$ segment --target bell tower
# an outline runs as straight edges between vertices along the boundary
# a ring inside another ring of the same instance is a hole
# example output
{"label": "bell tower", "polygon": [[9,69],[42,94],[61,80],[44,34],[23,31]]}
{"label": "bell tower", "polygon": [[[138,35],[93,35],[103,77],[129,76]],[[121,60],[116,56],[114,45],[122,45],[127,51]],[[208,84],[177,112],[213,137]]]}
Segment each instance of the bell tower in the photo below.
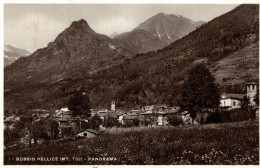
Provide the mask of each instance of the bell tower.
{"label": "bell tower", "polygon": [[111,110],[114,111],[115,111],[115,101],[112,101],[111,104]]}
{"label": "bell tower", "polygon": [[247,96],[249,99],[249,101],[252,106],[256,104],[254,100],[255,96],[257,92],[257,87],[258,87],[257,83],[251,82],[252,83],[247,83]]}

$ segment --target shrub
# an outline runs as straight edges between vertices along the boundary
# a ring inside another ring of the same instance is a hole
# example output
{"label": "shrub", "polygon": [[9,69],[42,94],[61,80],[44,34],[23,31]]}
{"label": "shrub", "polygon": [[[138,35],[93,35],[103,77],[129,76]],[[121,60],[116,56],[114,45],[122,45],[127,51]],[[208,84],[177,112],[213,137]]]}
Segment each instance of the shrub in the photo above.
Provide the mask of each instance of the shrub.
{"label": "shrub", "polygon": [[89,120],[88,125],[89,123],[89,128],[96,130],[98,130],[101,124],[102,124],[102,119],[97,115],[95,115]]}
{"label": "shrub", "polygon": [[134,120],[133,118],[132,124],[133,122],[133,126],[139,126],[140,121],[138,120],[140,119],[136,118]]}
{"label": "shrub", "polygon": [[213,113],[210,113],[206,120],[206,123],[221,123],[222,122],[222,118],[221,113],[217,112]]}
{"label": "shrub", "polygon": [[179,116],[175,115],[171,115],[169,116],[168,117],[168,123],[173,126],[178,126],[183,124],[183,121]]}
{"label": "shrub", "polygon": [[242,121],[251,119],[255,119],[255,113],[254,111],[250,109],[247,111],[240,109],[233,109],[231,110],[224,111],[222,112],[218,112],[210,113],[206,120],[206,123],[214,123],[229,122]]}
{"label": "shrub", "polygon": [[240,109],[235,109],[227,111],[229,113],[230,117],[230,121],[242,121],[251,119],[255,119],[255,114],[253,110],[244,111]]}
{"label": "shrub", "polygon": [[118,122],[117,118],[109,116],[106,121],[106,127],[110,127],[111,128],[115,126],[119,126],[119,120]]}

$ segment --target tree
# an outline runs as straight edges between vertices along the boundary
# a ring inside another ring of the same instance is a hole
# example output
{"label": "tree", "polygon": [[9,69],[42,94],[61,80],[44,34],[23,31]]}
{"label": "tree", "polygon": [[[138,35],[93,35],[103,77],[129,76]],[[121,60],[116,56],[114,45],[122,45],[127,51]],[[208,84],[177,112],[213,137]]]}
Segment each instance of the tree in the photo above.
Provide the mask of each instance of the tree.
{"label": "tree", "polygon": [[193,119],[194,119],[199,112],[201,115],[201,119],[200,121],[202,125],[203,121],[203,110],[209,108],[213,109],[219,106],[220,98],[220,94],[218,88],[215,83],[215,79],[213,75],[211,74],[209,70],[203,63],[195,65],[192,69],[191,68],[188,72],[188,77],[185,81],[183,85],[181,96],[181,100],[180,100],[179,104],[182,110],[188,111]]}
{"label": "tree", "polygon": [[242,101],[241,102],[241,108],[243,111],[247,111],[248,113],[249,109],[250,99],[246,96],[244,96]]}
{"label": "tree", "polygon": [[46,138],[50,139],[53,144],[54,140],[58,138],[59,133],[58,126],[59,126],[57,121],[56,121],[51,117],[47,117],[49,118],[46,118],[42,120],[41,121],[40,123],[42,124],[42,128],[41,131],[46,135],[45,139]]}
{"label": "tree", "polygon": [[19,144],[20,137],[21,139],[24,135],[24,133],[23,128],[24,130],[24,125],[21,121],[17,121],[19,122],[14,123],[14,128],[12,129],[8,128],[10,127],[5,127],[4,132],[4,144],[6,148],[15,144]]}
{"label": "tree", "polygon": [[88,125],[89,123],[89,128],[96,130],[98,130],[101,124],[102,124],[102,119],[97,115],[95,115],[89,120]]}
{"label": "tree", "polygon": [[133,125],[137,127],[138,126],[140,126],[140,120],[138,118],[134,118],[132,122],[133,122]]}
{"label": "tree", "polygon": [[178,126],[182,124],[183,124],[183,119],[182,121],[181,117],[179,117],[176,115],[169,115],[167,118],[169,124],[173,126]]}
{"label": "tree", "polygon": [[31,146],[31,140],[33,137],[33,132],[32,134],[33,128],[32,130],[33,126],[34,114],[31,110],[31,107],[30,107],[25,110],[27,111],[23,111],[23,114],[25,115],[21,116],[21,121],[26,131],[28,131],[29,139],[28,137],[29,142],[29,146]]}
{"label": "tree", "polygon": [[254,100],[257,106],[258,104],[259,106],[259,85],[257,88],[256,96],[255,94]]}
{"label": "tree", "polygon": [[70,97],[70,98],[68,102],[68,108],[73,112],[73,116],[83,116],[85,118],[90,116],[90,103],[89,98],[85,92],[77,91]]}
{"label": "tree", "polygon": [[111,128],[115,126],[119,126],[119,120],[118,122],[117,118],[109,116],[106,121],[106,127],[110,127]]}

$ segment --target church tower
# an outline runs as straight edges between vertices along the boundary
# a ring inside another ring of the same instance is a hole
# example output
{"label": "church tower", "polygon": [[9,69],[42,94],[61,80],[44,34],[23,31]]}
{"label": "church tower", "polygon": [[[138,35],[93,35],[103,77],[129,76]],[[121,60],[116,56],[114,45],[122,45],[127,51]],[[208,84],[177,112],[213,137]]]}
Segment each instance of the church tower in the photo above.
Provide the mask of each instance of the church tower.
{"label": "church tower", "polygon": [[111,104],[111,110],[114,111],[115,111],[115,101],[112,101]]}
{"label": "church tower", "polygon": [[257,83],[251,82],[252,83],[247,83],[247,96],[249,99],[249,101],[252,106],[256,104],[254,100],[255,96],[257,92],[257,85],[258,87]]}

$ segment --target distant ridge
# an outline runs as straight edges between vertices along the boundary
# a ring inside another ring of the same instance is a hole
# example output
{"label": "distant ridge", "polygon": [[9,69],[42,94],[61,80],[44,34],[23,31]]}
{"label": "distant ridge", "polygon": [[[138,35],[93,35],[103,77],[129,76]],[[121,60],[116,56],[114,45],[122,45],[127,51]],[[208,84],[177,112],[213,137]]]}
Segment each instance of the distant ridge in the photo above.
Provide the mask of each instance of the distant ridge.
{"label": "distant ridge", "polygon": [[30,52],[24,49],[21,49],[12,44],[8,44],[4,46],[4,66],[10,65],[11,64],[21,57],[25,57],[31,54]]}
{"label": "distant ridge", "polygon": [[134,53],[143,53],[154,50],[161,49],[165,46],[186,35],[200,26],[205,23],[201,21],[197,22],[191,20],[180,15],[158,13],[158,14],[150,18],[144,22],[140,24],[131,32],[123,33],[114,37],[114,39],[118,40],[128,49]]}

